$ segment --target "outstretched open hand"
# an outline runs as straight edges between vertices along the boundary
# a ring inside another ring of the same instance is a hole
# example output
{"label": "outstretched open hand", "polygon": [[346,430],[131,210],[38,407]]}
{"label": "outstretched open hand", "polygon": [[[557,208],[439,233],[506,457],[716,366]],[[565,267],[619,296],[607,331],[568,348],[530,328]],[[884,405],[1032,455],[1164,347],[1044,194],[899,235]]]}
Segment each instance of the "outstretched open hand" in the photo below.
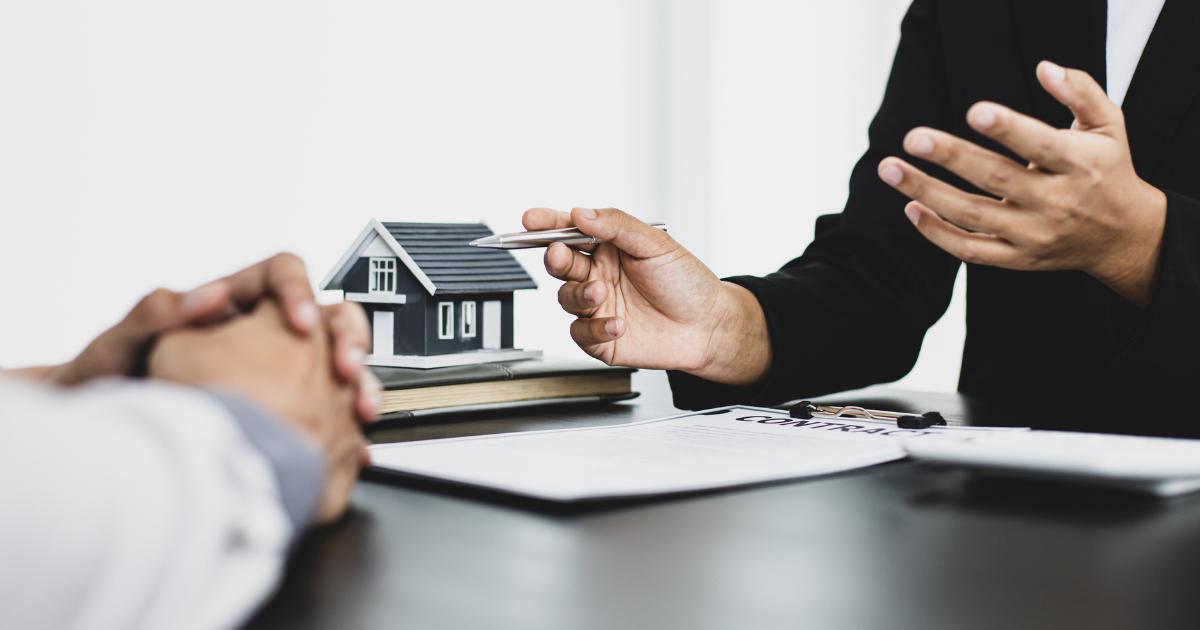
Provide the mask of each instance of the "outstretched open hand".
{"label": "outstretched open hand", "polygon": [[942,131],[922,127],[910,131],[903,144],[907,153],[942,166],[995,197],[968,193],[925,173],[897,157],[888,157],[879,164],[879,177],[914,200],[904,208],[907,216],[927,239],[964,262],[1021,270],[1079,270],[1088,273],[1130,301],[1144,305],[1149,301],[1166,217],[1166,195],[1140,178],[1134,170],[1122,111],[1087,73],[1042,61],[1036,75],[1046,91],[1071,110],[1077,119],[1071,129],[1058,129],[995,103],[976,103],[967,113],[967,123],[976,131],[1000,143],[1028,161],[1027,166]]}

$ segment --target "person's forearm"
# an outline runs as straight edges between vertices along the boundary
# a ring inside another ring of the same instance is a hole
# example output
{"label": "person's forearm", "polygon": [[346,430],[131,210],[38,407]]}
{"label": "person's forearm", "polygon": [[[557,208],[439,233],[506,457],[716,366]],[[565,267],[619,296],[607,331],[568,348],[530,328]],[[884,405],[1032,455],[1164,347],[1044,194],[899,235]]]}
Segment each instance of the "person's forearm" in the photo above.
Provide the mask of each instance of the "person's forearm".
{"label": "person's forearm", "polygon": [[[175,627],[182,618],[197,627],[233,627],[242,624],[276,583],[291,539],[317,501],[321,484],[296,464],[307,456],[309,470],[320,470],[320,458],[299,436],[275,435],[260,430],[268,418],[256,418],[246,405],[192,390],[148,382],[111,382],[67,391],[46,389],[8,378],[0,381],[0,489],[6,498],[5,535],[0,542],[6,570],[22,577],[0,593],[0,625],[33,629],[61,627],[80,612],[64,610],[55,595],[68,591],[89,604],[88,627],[121,629]],[[287,473],[286,486],[275,477]]]}
{"label": "person's forearm", "polygon": [[719,317],[714,324],[707,354],[707,359],[700,368],[689,373],[707,380],[725,384],[741,386],[754,384],[766,377],[772,358],[772,351],[766,319],[763,310],[756,297],[746,288],[730,282],[723,282],[725,296]]}

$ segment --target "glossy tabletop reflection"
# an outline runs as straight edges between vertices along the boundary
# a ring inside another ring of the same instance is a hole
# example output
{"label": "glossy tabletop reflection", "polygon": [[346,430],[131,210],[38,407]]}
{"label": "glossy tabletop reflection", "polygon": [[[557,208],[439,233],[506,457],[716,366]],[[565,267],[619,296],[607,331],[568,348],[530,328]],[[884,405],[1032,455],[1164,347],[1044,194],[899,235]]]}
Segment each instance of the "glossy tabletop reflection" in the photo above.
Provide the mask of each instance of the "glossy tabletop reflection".
{"label": "glossy tabletop reflection", "polygon": [[[665,500],[616,503],[581,509],[557,509],[431,483],[400,480],[364,481],[355,493],[351,514],[334,525],[311,533],[298,543],[279,591],[248,625],[253,628],[496,628],[548,629],[715,628],[1194,628],[1200,625],[1200,606],[1193,592],[1200,583],[1200,495],[1162,502],[1138,496],[1047,484],[979,478],[963,470],[901,462],[839,475]],[[631,421],[673,413],[662,374],[638,374],[642,398],[600,410],[550,411],[396,430],[387,439],[402,440]],[[970,420],[984,412],[955,397],[877,390],[828,399],[837,402],[882,401],[919,410],[926,404]]]}

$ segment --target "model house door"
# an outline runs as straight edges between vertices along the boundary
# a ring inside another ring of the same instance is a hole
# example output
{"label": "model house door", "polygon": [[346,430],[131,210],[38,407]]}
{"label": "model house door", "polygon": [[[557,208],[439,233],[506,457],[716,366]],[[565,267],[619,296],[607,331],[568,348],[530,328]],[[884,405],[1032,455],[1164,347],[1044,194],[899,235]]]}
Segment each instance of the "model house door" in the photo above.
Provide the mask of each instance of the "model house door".
{"label": "model house door", "polygon": [[485,349],[497,349],[501,347],[501,301],[486,301],[483,303],[482,346]]}
{"label": "model house door", "polygon": [[372,326],[373,338],[373,354],[390,356],[395,354],[394,345],[394,313],[390,311],[374,311]]}

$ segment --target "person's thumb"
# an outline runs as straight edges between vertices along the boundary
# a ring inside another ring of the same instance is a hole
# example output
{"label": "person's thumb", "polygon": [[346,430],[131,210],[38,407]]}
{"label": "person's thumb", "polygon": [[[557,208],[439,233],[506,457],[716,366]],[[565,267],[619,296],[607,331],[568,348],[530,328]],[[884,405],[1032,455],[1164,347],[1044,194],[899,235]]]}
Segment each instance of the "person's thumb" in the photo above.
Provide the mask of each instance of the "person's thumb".
{"label": "person's thumb", "polygon": [[571,212],[572,222],[580,231],[603,242],[609,242],[625,253],[638,258],[649,258],[659,256],[678,248],[678,244],[662,230],[654,227],[620,210],[613,208],[600,209],[574,208]]}

